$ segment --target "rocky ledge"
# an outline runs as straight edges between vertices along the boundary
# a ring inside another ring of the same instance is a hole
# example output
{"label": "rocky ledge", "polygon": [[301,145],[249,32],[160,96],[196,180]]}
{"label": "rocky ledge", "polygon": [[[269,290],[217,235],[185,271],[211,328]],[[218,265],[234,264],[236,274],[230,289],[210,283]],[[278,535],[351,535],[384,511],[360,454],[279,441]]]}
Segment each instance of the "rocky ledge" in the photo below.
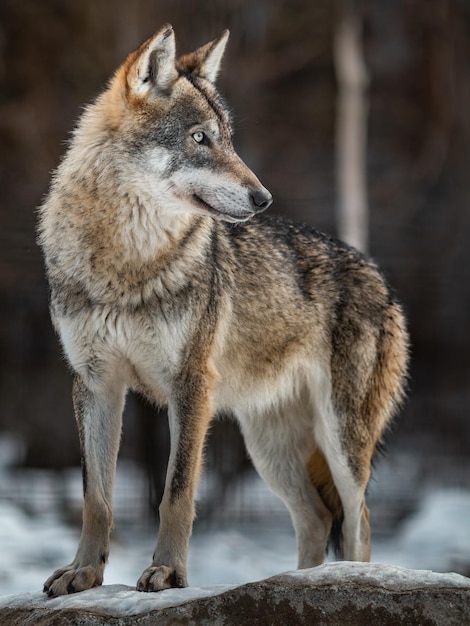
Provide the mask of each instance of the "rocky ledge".
{"label": "rocky ledge", "polygon": [[131,587],[111,585],[64,597],[50,599],[40,592],[0,597],[0,623],[4,626],[46,625],[79,626],[109,625],[114,626],[185,625],[238,626],[302,624],[329,626],[389,626],[405,625],[416,626],[446,626],[470,624],[470,579],[456,574],[440,574],[427,571],[412,570],[386,565],[341,562],[326,564],[313,569],[290,572],[257,582],[233,586],[221,585],[203,588],[174,589],[152,594],[140,593]]}

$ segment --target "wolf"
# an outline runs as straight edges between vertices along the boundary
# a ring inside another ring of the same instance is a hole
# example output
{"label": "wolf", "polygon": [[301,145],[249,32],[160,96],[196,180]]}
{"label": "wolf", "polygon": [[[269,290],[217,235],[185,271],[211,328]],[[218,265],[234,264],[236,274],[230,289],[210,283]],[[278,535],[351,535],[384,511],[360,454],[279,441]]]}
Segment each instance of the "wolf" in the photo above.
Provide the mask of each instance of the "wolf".
{"label": "wolf", "polygon": [[81,446],[84,498],[82,531],[75,559],[46,580],[44,590],[50,597],[81,591],[101,584],[113,525],[112,494],[126,392],[131,389],[168,408],[171,445],[156,548],[151,563],[137,582],[137,590],[150,591],[187,586],[186,562],[195,509],[195,491],[201,471],[205,437],[214,415],[229,412],[237,419],[256,470],[288,507],[296,533],[299,569],[322,564],[332,528],[340,526],[344,559],[366,561],[370,559],[370,528],[365,496],[374,452],[403,397],[408,363],[408,339],[403,310],[374,263],[351,247],[308,226],[261,214],[271,205],[272,196],[233,149],[231,117],[215,86],[229,31],[190,54],[176,58],[174,30],[168,24],[128,57],[93,104],[85,109],[40,209],[38,231],[50,289],[50,314],[73,374],[73,401]]}

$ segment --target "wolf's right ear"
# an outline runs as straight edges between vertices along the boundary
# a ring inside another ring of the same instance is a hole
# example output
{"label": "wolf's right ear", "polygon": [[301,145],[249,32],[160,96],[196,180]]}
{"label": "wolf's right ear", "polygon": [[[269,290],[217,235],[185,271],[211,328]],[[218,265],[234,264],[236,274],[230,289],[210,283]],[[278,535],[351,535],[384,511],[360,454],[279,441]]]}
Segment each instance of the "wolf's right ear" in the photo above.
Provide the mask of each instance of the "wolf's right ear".
{"label": "wolf's right ear", "polygon": [[143,96],[153,92],[157,95],[167,95],[178,76],[175,63],[176,50],[174,32],[171,25],[165,25],[156,35],[145,42],[134,55],[133,61],[127,72],[127,82],[132,91],[137,95]]}

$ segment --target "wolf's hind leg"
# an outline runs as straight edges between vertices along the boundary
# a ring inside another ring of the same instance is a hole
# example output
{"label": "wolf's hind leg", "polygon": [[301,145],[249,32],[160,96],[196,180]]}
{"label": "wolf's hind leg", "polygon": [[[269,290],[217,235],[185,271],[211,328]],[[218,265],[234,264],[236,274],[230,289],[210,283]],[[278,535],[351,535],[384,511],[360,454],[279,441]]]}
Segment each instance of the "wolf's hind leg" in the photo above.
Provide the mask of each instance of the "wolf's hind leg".
{"label": "wolf's hind leg", "polygon": [[59,596],[95,587],[102,583],[104,568],[109,552],[109,537],[112,526],[112,494],[121,428],[121,419],[124,401],[124,388],[120,387],[100,393],[90,391],[77,375],[74,380],[73,395],[75,412],[79,431],[82,454],[84,500],[82,532],[76,556],[71,564],[55,571],[44,585],[44,591],[50,596]]}
{"label": "wolf's hind leg", "polygon": [[361,462],[359,467],[353,467],[341,441],[337,427],[337,418],[331,415],[323,422],[328,424],[328,433],[321,427],[317,428],[315,433],[323,454],[327,463],[335,486],[341,501],[344,517],[342,527],[343,549],[343,559],[350,561],[370,561],[370,536],[369,513],[365,499],[365,492],[370,475],[370,466],[372,453],[371,446],[365,446],[357,456]]}
{"label": "wolf's hind leg", "polygon": [[298,569],[316,566],[324,561],[327,541],[330,533],[332,516],[311,481],[308,470],[308,461],[315,444],[311,430],[306,424],[301,424],[302,420],[298,420],[293,408],[293,414],[287,411],[283,414],[244,418],[240,422],[248,451],[259,474],[274,493],[282,499],[290,512],[296,535],[298,551]]}
{"label": "wolf's hind leg", "polygon": [[365,495],[369,474],[366,480],[359,480],[349,468],[346,460],[340,456],[333,456],[329,454],[327,458],[334,481],[342,503],[344,518],[342,527],[343,547],[343,559],[350,561],[370,561],[370,535],[369,512],[365,499]]}

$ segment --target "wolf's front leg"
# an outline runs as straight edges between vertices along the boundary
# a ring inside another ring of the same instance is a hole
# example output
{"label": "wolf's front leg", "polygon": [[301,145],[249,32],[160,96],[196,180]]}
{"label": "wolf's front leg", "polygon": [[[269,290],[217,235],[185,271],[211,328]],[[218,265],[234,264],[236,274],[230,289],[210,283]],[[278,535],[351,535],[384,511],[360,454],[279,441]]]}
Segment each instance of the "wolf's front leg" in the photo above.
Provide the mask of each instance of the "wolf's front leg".
{"label": "wolf's front leg", "polygon": [[82,457],[84,500],[82,532],[76,556],[71,564],[55,571],[44,585],[44,591],[50,596],[57,596],[85,590],[102,584],[104,568],[109,552],[109,537],[113,522],[112,513],[112,494],[121,428],[122,413],[124,400],[124,388],[120,386],[109,387],[99,392],[91,392],[77,375],[74,381],[73,392],[74,407],[80,438]]}
{"label": "wolf's front leg", "polygon": [[137,583],[137,590],[142,591],[157,591],[173,587],[184,587],[188,585],[186,575],[186,563],[189,543],[194,515],[194,499],[202,464],[203,445],[212,413],[210,396],[212,387],[212,377],[198,372],[196,381],[193,376],[185,381],[184,388],[169,408],[171,447],[164,494],[160,507],[160,524],[158,541],[153,557],[153,564],[144,571]]}

